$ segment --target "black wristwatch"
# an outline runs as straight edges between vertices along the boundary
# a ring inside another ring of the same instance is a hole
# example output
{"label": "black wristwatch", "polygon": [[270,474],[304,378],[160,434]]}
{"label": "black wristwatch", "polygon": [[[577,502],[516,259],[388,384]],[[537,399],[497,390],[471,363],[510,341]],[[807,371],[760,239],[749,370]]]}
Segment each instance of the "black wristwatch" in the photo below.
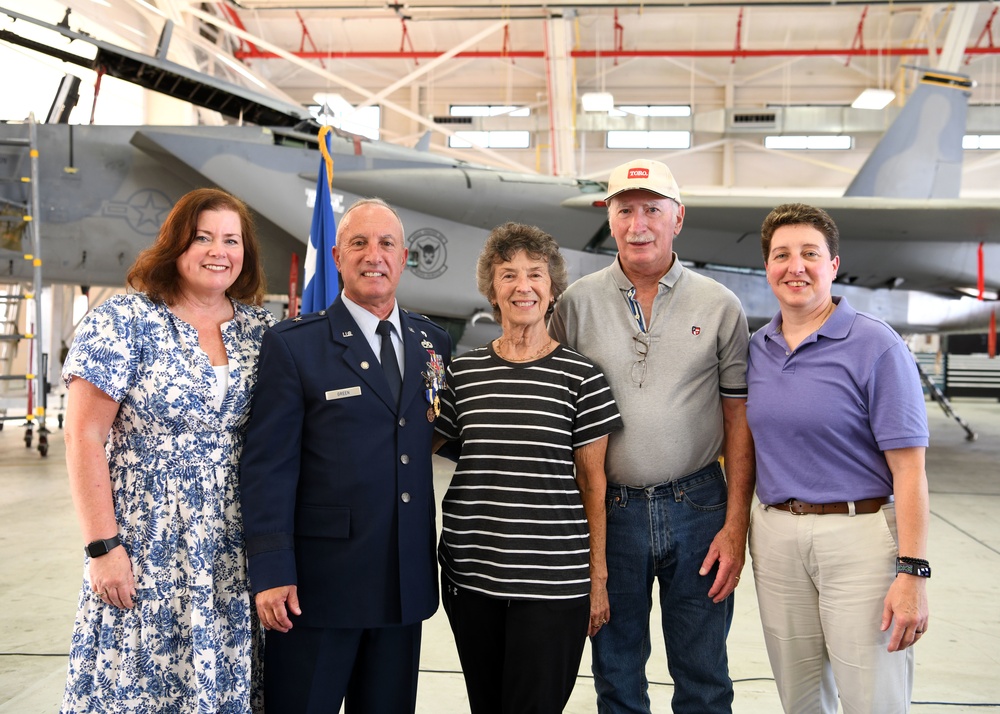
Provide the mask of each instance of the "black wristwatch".
{"label": "black wristwatch", "polygon": [[928,560],[922,559],[901,556],[896,559],[896,574],[907,574],[919,577],[931,578],[931,570]]}
{"label": "black wristwatch", "polygon": [[99,557],[105,555],[117,546],[121,545],[120,536],[116,535],[110,539],[96,540],[86,545],[84,549],[86,554],[92,558]]}

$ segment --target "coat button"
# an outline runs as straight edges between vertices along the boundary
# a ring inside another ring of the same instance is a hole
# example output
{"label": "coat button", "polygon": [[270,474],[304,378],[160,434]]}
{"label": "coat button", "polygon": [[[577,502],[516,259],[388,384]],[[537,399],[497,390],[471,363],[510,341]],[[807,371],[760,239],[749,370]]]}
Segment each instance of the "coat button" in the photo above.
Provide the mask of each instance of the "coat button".
{"label": "coat button", "polygon": [[406,421],[405,417],[403,417],[399,419],[398,424],[400,427],[405,427],[406,423]]}
{"label": "coat button", "polygon": [[409,458],[407,454],[400,455],[400,459],[401,463],[405,465],[409,463]]}
{"label": "coat button", "polygon": [[411,498],[409,493],[404,491],[401,495],[401,500],[405,503],[409,503]]}

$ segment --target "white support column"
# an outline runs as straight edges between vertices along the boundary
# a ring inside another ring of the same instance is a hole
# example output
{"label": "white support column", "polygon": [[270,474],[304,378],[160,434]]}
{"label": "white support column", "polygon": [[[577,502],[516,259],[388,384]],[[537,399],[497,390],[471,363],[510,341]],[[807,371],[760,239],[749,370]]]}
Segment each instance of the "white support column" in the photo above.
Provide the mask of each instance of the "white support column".
{"label": "white support column", "polygon": [[[733,142],[728,140],[723,143],[722,150],[722,184],[727,188],[733,188],[735,184],[735,176],[736,172],[735,161],[735,150]],[[726,110],[731,109],[734,105],[735,88],[731,80],[725,84],[724,99],[724,105]]]}
{"label": "white support column", "polygon": [[982,3],[975,2],[953,3],[952,17],[937,65],[938,70],[950,72],[960,72],[963,58],[979,8]]}
{"label": "white support column", "polygon": [[545,22],[547,52],[546,56],[549,102],[549,122],[552,159],[550,166],[551,174],[561,176],[574,176],[576,172],[574,147],[575,143],[575,98],[573,88],[572,60],[570,55],[572,19],[555,18]]}

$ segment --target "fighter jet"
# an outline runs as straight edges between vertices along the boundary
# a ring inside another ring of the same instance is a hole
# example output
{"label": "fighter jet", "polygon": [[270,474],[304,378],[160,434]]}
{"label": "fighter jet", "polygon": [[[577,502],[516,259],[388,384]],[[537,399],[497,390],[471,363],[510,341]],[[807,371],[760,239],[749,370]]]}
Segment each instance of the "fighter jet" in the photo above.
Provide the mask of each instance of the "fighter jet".
{"label": "fighter jet", "polygon": [[[217,185],[245,199],[257,213],[271,292],[282,292],[293,254],[304,257],[320,160],[314,126],[303,120],[303,108],[286,106],[164,60],[115,47],[57,25],[46,27],[99,47],[93,63],[116,68],[116,75],[243,119],[252,116],[279,126],[149,127],[38,125],[43,279],[89,285],[119,285],[138,252],[151,242],[176,198],[196,186]],[[1000,240],[1000,204],[958,199],[968,79],[929,71],[843,198],[804,200],[828,209],[842,230],[841,291],[858,307],[881,315],[902,331],[930,331],[984,326],[990,310],[956,300],[929,297],[927,293],[952,296],[978,283],[978,243]],[[475,286],[474,264],[489,229],[507,220],[536,224],[551,233],[564,249],[573,278],[606,266],[613,255],[601,182],[518,173],[343,134],[333,142],[335,213],[363,196],[380,196],[399,209],[412,257],[397,294],[402,305],[463,329],[491,313]],[[752,324],[764,324],[777,308],[760,274],[759,227],[775,199],[689,197],[684,230],[675,245],[682,258],[731,287],[742,299]],[[0,278],[26,278],[31,269],[13,230],[6,231],[6,251],[0,250]],[[988,290],[1000,288],[1000,252],[989,244],[983,266]],[[0,152],[0,178],[14,178],[22,168],[17,148]],[[18,186],[3,181],[0,202],[17,201]],[[24,126],[0,124],[0,140],[23,134]]]}

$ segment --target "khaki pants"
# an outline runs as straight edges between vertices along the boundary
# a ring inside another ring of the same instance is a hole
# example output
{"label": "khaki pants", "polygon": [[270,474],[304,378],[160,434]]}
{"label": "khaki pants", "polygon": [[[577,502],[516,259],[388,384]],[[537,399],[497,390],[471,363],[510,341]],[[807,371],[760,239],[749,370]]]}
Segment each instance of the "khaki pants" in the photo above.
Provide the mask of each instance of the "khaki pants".
{"label": "khaki pants", "polygon": [[837,714],[838,694],[845,714],[890,714],[909,711],[913,677],[913,647],[892,654],[887,651],[890,631],[880,631],[884,598],[895,577],[897,542],[894,505],[890,503],[872,515],[799,515],[759,505],[751,512],[750,549],[764,637],[783,708],[789,714]]}

